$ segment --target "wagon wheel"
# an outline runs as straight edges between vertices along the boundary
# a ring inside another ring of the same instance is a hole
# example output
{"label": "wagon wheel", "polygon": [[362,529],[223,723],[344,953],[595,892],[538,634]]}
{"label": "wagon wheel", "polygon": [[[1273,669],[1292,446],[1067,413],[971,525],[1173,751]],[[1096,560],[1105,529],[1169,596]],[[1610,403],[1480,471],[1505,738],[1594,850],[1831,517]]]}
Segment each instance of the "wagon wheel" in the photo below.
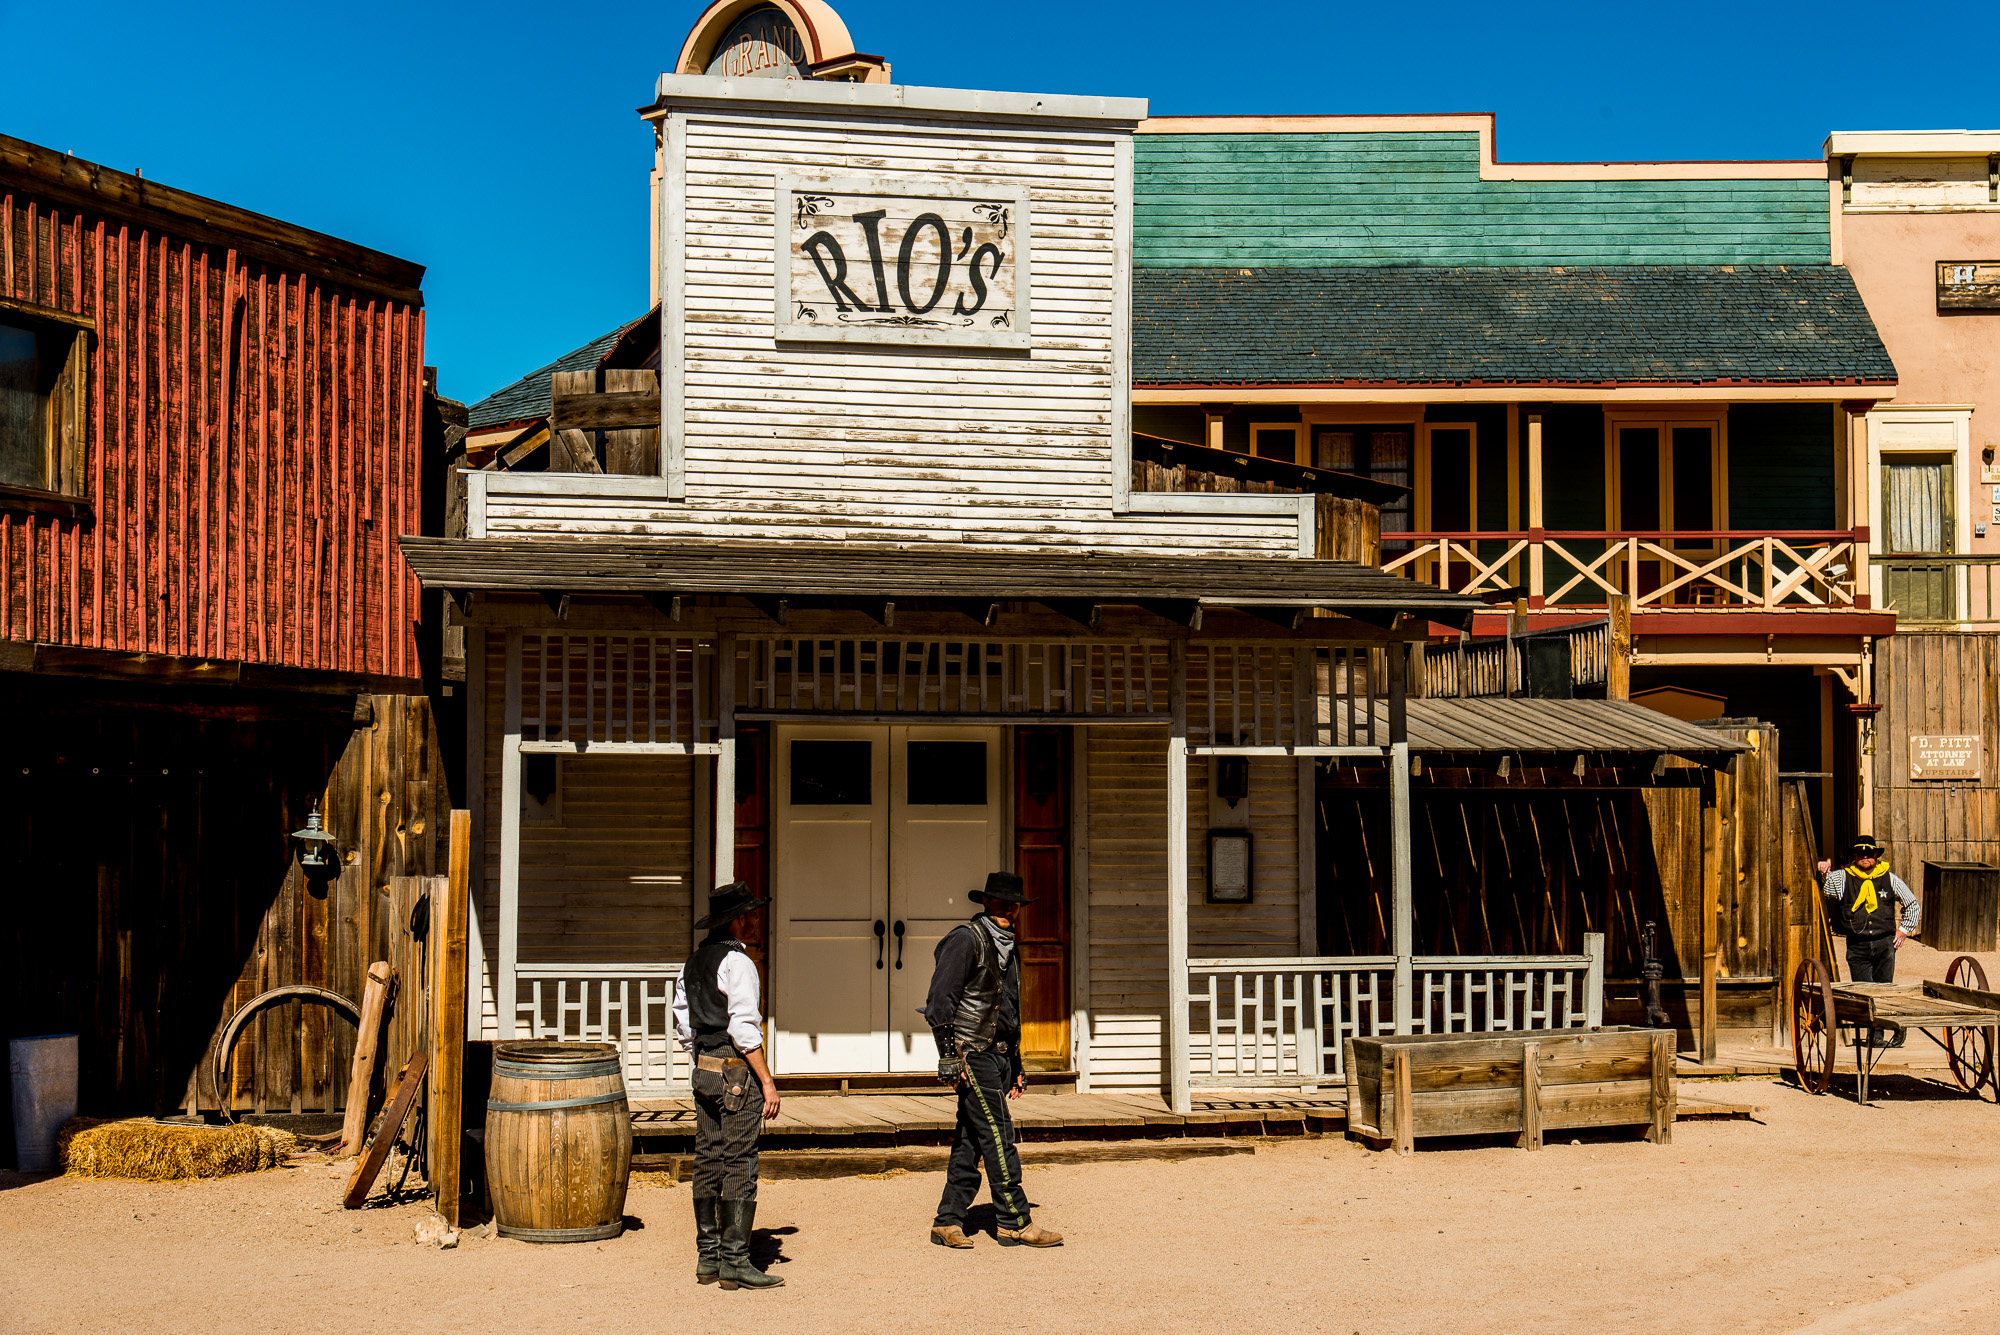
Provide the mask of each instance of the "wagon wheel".
{"label": "wagon wheel", "polygon": [[[1945,1032],[1946,1046],[1952,1073],[1963,1088],[1976,1094],[1984,1084],[1994,1081],[1994,1034],[1991,1028],[1947,1027]],[[1968,955],[1960,955],[1950,964],[1945,981],[1951,985],[1988,991],[1987,980],[1980,962]],[[1996,1097],[2000,1097],[2000,1082],[1995,1082]]]}
{"label": "wagon wheel", "polygon": [[1796,1069],[1802,1088],[1813,1095],[1823,1094],[1830,1088],[1835,1054],[1835,1026],[1832,981],[1823,962],[1816,958],[1802,960],[1795,975],[1793,991],[1793,1025]]}

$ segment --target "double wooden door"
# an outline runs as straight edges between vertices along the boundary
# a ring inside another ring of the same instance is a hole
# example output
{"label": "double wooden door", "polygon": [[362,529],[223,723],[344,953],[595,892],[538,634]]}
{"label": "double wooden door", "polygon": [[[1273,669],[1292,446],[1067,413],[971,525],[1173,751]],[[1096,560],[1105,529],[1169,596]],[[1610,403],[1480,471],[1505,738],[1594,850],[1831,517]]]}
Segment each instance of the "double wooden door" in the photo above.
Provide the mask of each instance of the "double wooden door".
{"label": "double wooden door", "polygon": [[774,729],[772,753],[772,830],[775,859],[772,914],[775,979],[772,1050],[776,1071],[788,1074],[934,1071],[938,1053],[922,1014],[939,939],[978,910],[969,897],[1003,861],[1007,813],[1002,729],[991,727],[788,725]]}

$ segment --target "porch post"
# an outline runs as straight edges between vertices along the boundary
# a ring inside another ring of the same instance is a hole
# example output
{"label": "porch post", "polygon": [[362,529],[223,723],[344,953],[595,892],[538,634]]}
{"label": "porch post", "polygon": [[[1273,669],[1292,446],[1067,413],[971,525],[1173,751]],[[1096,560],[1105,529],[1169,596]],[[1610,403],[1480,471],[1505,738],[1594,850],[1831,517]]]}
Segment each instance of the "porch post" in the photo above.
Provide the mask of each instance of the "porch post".
{"label": "porch post", "polygon": [[1390,747],[1391,880],[1392,884],[1394,976],[1394,1024],[1397,1035],[1413,1033],[1413,939],[1411,878],[1410,755],[1407,740],[1394,740]]}
{"label": "porch post", "polygon": [[495,996],[499,1035],[509,1040],[517,1037],[517,987],[522,789],[521,733],[522,729],[522,646],[520,629],[511,627],[506,633],[504,720],[501,744],[501,824],[499,890],[499,956]]}
{"label": "porch post", "polygon": [[1531,534],[1528,552],[1528,590],[1530,607],[1540,607],[1544,593],[1544,547],[1540,537],[1544,527],[1543,508],[1543,417],[1537,413],[1527,417],[1527,527]]}
{"label": "porch post", "polygon": [[713,838],[712,885],[697,888],[702,898],[695,901],[699,905],[716,885],[727,885],[735,880],[734,849],[735,842],[736,734],[735,724],[736,644],[734,635],[721,635],[717,642],[715,695],[718,713],[717,739],[719,748],[714,767]]}
{"label": "porch post", "polygon": [[1167,752],[1167,827],[1166,831],[1167,887],[1166,903],[1169,1053],[1168,1089],[1172,1110],[1182,1116],[1191,1112],[1188,972],[1188,820],[1187,715],[1186,641],[1176,639],[1171,643],[1170,692],[1171,721]]}

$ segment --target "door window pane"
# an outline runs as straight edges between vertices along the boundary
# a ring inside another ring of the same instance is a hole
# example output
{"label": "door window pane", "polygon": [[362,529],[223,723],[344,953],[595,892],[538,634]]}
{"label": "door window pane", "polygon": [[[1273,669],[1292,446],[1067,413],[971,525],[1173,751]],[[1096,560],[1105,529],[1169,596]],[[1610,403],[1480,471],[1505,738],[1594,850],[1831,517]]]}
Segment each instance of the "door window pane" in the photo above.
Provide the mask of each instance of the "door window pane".
{"label": "door window pane", "polygon": [[[1386,430],[1376,429],[1368,433],[1368,475],[1376,480],[1404,487],[1412,483],[1410,433],[1404,429]],[[1384,533],[1411,531],[1409,496],[1405,494],[1381,507],[1381,528]]]}
{"label": "door window pane", "polygon": [[795,806],[821,805],[866,806],[872,803],[872,743],[868,740],[798,740],[791,743],[790,803]]}
{"label": "door window pane", "polygon": [[1921,461],[1892,462],[1888,457],[1883,458],[1884,495],[1888,550],[1895,553],[1934,554],[1951,552],[1947,503],[1948,465],[1939,462]]}
{"label": "door window pane", "polygon": [[1320,430],[1315,436],[1315,464],[1320,468],[1353,473],[1357,471],[1356,432],[1349,430]]}
{"label": "door window pane", "polygon": [[910,741],[907,747],[907,785],[906,800],[909,805],[985,806],[987,800],[986,744],[982,741]]}
{"label": "door window pane", "polygon": [[1463,428],[1430,430],[1430,481],[1431,503],[1430,527],[1435,531],[1456,532],[1470,531],[1473,527],[1471,472],[1471,431]]}
{"label": "door window pane", "polygon": [[1659,456],[1660,430],[1654,427],[1625,427],[1618,430],[1620,479],[1620,530],[1631,532],[1658,531],[1660,527],[1659,486]]}
{"label": "door window pane", "polygon": [[1712,430],[1705,427],[1676,427],[1672,429],[1673,526],[1677,530],[1689,531],[1712,530],[1716,527],[1714,509]]}
{"label": "door window pane", "polygon": [[1259,429],[1254,432],[1253,453],[1259,457],[1291,463],[1298,462],[1296,455],[1296,433],[1291,427],[1277,429],[1267,428]]}
{"label": "door window pane", "polygon": [[0,483],[39,488],[49,485],[44,470],[45,397],[42,389],[37,336],[30,331],[0,324]]}

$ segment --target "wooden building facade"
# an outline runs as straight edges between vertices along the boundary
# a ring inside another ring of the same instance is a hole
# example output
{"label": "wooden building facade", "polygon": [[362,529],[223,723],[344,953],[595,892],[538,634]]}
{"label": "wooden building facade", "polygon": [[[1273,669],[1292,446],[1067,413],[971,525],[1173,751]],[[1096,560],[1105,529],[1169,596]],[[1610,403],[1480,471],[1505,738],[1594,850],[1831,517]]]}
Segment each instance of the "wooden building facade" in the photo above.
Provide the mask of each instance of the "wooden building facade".
{"label": "wooden building facade", "polygon": [[[339,1106],[353,1025],[323,1008],[287,1004],[254,1022],[219,1090],[204,1054],[234,1008],[274,985],[316,983],[354,1000],[384,925],[389,878],[433,870],[457,751],[442,748],[425,686],[423,595],[393,547],[398,534],[426,526],[422,454],[437,413],[426,409],[421,266],[16,140],[0,138],[0,689],[20,726],[0,783],[7,1024],[11,1032],[80,1031],[85,1109],[160,1112],[237,1106],[285,1110]],[[317,808],[337,837],[342,866],[324,879],[301,876],[290,837]]]}

